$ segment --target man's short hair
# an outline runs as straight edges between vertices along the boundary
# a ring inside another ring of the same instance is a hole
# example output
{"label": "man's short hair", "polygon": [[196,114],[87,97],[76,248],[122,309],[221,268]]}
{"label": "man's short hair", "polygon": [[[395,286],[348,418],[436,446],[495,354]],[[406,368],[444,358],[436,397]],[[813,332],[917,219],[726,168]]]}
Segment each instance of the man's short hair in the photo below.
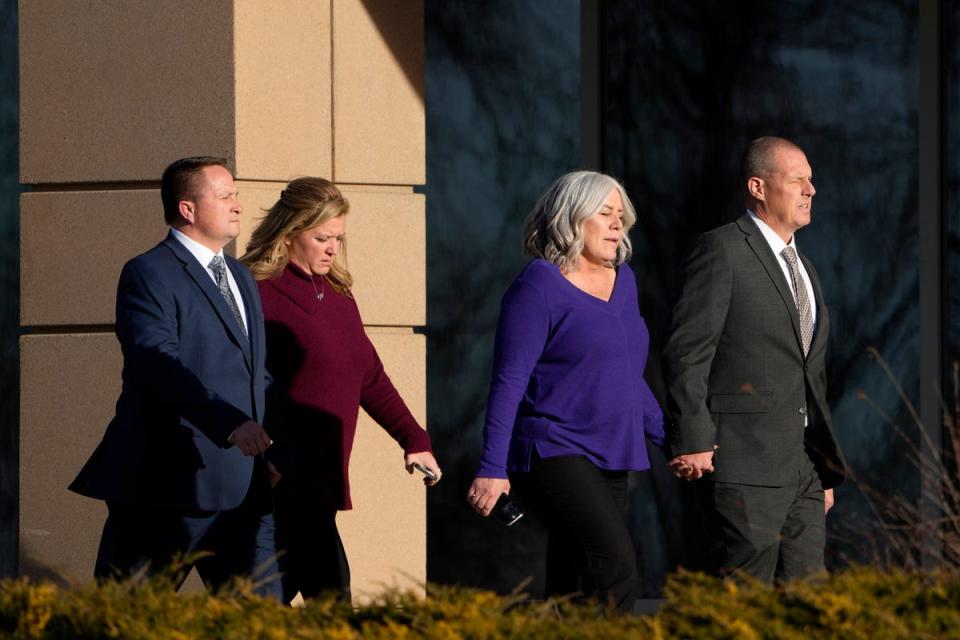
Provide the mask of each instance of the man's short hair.
{"label": "man's short hair", "polygon": [[173,225],[180,219],[179,202],[183,200],[194,198],[200,185],[200,177],[204,168],[210,166],[221,166],[229,170],[226,158],[206,156],[198,156],[179,159],[173,162],[164,170],[161,181],[161,197],[163,205],[165,222],[169,225]]}
{"label": "man's short hair", "polygon": [[764,136],[751,142],[744,153],[741,166],[742,176],[742,183],[745,189],[748,180],[754,176],[767,179],[772,171],[774,152],[780,147],[793,148],[803,152],[798,145],[785,138],[773,136]]}

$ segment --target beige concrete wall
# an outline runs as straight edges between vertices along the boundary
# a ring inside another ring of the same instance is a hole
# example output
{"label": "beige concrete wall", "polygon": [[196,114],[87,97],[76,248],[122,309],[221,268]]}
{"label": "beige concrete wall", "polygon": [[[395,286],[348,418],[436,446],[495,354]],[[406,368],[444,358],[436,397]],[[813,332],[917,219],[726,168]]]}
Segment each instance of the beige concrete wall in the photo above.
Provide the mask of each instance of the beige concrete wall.
{"label": "beige concrete wall", "polygon": [[164,166],[177,157],[202,154],[235,157],[234,48],[232,1],[226,0],[195,2],[180,0],[100,0],[91,3],[78,0],[23,0],[19,1],[20,65],[21,182],[32,184],[76,182],[158,181]]}
{"label": "beige concrete wall", "polygon": [[[295,0],[271,4],[260,0],[140,1],[21,0],[20,5],[21,122],[21,181],[35,188],[21,198],[21,323],[28,331],[21,339],[21,572],[31,575],[58,574],[74,582],[90,578],[105,509],[101,503],[68,493],[65,488],[95,446],[112,414],[120,383],[121,354],[112,330],[117,277],[124,262],[162,239],[165,233],[158,193],[159,173],[173,158],[200,154],[223,155],[235,166],[244,210],[242,235],[228,251],[241,251],[263,210],[273,203],[287,179],[306,174],[335,178],[352,204],[348,225],[349,263],[361,312],[390,375],[419,419],[425,420],[425,342],[412,330],[426,319],[424,199],[411,188],[424,180],[422,3],[379,0]],[[356,510],[340,516],[357,594],[374,594],[381,585],[425,581],[425,493],[419,478],[404,473],[401,450],[383,431],[362,414],[351,472]]]}
{"label": "beige concrete wall", "polygon": [[121,356],[118,343],[112,334],[88,334],[29,335],[21,337],[20,454],[20,561],[22,573],[41,576],[48,572],[76,582],[88,579],[92,574],[100,532],[106,513],[105,504],[68,492],[65,487],[73,480],[89,453],[94,449],[113,413],[113,406],[120,389]]}
{"label": "beige concrete wall", "polygon": [[338,183],[419,184],[425,182],[425,125],[423,95],[424,87],[423,67],[425,54],[422,1],[398,2],[394,0],[346,0],[333,3],[334,35],[333,39],[334,107],[334,177]]}
{"label": "beige concrete wall", "polygon": [[330,0],[285,0],[281,3],[262,0],[236,0],[234,11],[235,77],[236,173],[238,178],[259,180],[266,179],[287,181],[299,175],[316,175],[330,178],[332,171],[332,109]]}
{"label": "beige concrete wall", "polygon": [[111,325],[114,320],[114,303],[118,278],[123,265],[129,258],[154,246],[167,233],[160,208],[159,190],[116,189],[91,191],[50,191],[21,194],[21,325],[28,326],[84,325]]}
{"label": "beige concrete wall", "polygon": [[[408,475],[403,466],[403,452],[387,433],[362,411],[357,430],[356,449],[351,462],[352,497],[355,509],[338,515],[338,523],[351,566],[354,592],[362,599],[380,592],[385,585],[411,586],[425,584],[426,578],[426,524],[426,498],[420,474]],[[386,371],[415,416],[424,425],[426,418],[426,392],[424,384],[427,369],[424,336],[412,334],[409,329],[368,328],[368,333],[383,361]]]}

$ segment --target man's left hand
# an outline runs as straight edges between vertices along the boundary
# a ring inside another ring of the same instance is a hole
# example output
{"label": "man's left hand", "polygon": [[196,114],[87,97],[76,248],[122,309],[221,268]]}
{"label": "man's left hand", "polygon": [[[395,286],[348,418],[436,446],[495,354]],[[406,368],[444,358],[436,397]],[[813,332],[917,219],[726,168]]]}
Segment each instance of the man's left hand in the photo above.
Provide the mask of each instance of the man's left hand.
{"label": "man's left hand", "polygon": [[824,513],[827,514],[834,505],[834,491],[832,488],[824,490]]}

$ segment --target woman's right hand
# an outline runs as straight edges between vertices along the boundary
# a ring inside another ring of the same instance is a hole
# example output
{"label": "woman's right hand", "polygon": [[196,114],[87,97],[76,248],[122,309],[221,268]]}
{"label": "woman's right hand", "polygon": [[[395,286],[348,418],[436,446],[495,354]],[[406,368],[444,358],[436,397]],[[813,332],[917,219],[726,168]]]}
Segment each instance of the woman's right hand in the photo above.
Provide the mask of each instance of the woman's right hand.
{"label": "woman's right hand", "polygon": [[510,483],[508,479],[500,478],[476,477],[470,487],[467,497],[467,501],[476,512],[483,516],[488,516],[492,511],[498,500],[502,494],[510,492]]}

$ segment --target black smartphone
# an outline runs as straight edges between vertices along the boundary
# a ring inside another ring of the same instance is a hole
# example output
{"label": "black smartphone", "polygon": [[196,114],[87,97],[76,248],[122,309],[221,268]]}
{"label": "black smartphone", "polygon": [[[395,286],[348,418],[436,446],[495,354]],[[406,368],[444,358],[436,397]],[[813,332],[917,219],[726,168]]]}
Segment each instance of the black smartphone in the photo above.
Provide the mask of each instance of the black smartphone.
{"label": "black smartphone", "polygon": [[500,497],[492,510],[492,514],[497,521],[507,527],[511,526],[524,516],[524,512],[520,503],[512,499],[507,493],[503,493]]}
{"label": "black smartphone", "polygon": [[410,465],[419,471],[429,480],[433,481],[437,479],[436,474],[430,469],[418,462],[414,462]]}

